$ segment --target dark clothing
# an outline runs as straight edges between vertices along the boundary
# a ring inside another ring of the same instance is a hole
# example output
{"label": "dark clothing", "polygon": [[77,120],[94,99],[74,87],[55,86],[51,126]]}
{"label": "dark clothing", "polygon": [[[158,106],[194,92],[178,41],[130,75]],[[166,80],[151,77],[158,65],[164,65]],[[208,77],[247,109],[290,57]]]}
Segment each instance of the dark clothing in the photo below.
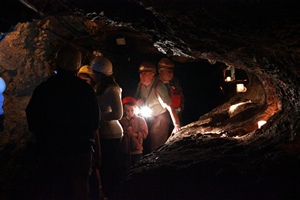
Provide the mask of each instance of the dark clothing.
{"label": "dark clothing", "polygon": [[92,145],[94,144],[93,133],[98,129],[99,117],[99,110],[96,96],[92,88],[83,80],[68,72],[61,72],[51,77],[46,81],[42,83],[35,89],[31,99],[26,109],[27,120],[29,130],[35,134],[38,150],[41,156],[40,173],[42,192],[38,192],[39,195],[44,195],[40,199],[88,199],[88,178],[91,165],[92,151]]}
{"label": "dark clothing", "polygon": [[58,158],[42,159],[40,165],[39,183],[38,187],[42,187],[42,191],[37,191],[36,199],[50,200],[57,199],[72,199],[85,200],[89,193],[88,186],[90,168],[91,162],[92,152],[88,152],[82,154],[71,156],[60,157]]}
{"label": "dark clothing", "polygon": [[31,99],[26,109],[27,120],[29,130],[35,134],[38,145],[44,153],[55,156],[55,155],[74,154],[84,153],[90,151],[93,144],[93,131],[97,130],[99,121],[99,111],[97,99],[92,88],[83,80],[67,72],[62,72],[49,78],[48,80],[42,83],[35,89]]}
{"label": "dark clothing", "polygon": [[105,139],[101,138],[100,143],[101,143],[102,163],[100,172],[102,181],[104,194],[105,194],[109,197],[108,198],[112,197],[116,192],[118,188],[117,187],[119,184],[121,180],[122,176],[121,163],[119,150],[121,139],[122,138],[112,139]]}

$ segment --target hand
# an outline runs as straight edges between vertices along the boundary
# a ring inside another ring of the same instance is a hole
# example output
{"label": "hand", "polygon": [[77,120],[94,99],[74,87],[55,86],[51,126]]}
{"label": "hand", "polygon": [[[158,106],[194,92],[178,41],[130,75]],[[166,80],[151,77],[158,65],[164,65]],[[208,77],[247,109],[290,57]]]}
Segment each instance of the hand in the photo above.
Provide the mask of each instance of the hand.
{"label": "hand", "polygon": [[131,126],[129,126],[126,130],[126,131],[129,136],[133,136],[133,131]]}
{"label": "hand", "polygon": [[130,126],[127,128],[127,132],[132,132],[132,126]]}
{"label": "hand", "polygon": [[138,138],[139,134],[137,133],[132,132],[131,136],[137,138]]}
{"label": "hand", "polygon": [[137,105],[140,106],[144,105],[143,104],[143,100],[142,99],[138,99],[137,101]]}
{"label": "hand", "polygon": [[181,130],[181,129],[180,125],[175,125],[175,126],[172,132],[171,136],[174,136],[175,133]]}

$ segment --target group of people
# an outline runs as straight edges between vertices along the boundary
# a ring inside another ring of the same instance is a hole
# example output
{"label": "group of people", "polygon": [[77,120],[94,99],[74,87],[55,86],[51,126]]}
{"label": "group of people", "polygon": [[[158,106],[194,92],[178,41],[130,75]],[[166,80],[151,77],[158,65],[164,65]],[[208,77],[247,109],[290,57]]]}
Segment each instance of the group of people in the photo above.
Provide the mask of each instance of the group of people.
{"label": "group of people", "polygon": [[[101,56],[97,56],[87,65],[81,66],[81,53],[78,48],[71,44],[65,44],[57,52],[55,59],[57,73],[43,82],[35,89],[26,109],[28,129],[35,134],[37,144],[41,157],[41,177],[46,178],[41,182],[49,184],[41,194],[43,199],[104,199],[105,195],[109,198],[117,191],[117,187],[128,168],[139,160],[145,154],[149,153],[165,143],[170,135],[175,133],[181,129],[180,117],[184,107],[184,100],[182,90],[178,81],[173,75],[174,64],[169,58],[163,58],[158,64],[158,75],[155,65],[148,61],[142,62],[139,67],[140,79],[135,95],[122,97],[122,90],[116,81],[113,74],[113,66],[110,60]],[[152,111],[149,117],[143,117],[138,114],[139,109],[146,106]]]}

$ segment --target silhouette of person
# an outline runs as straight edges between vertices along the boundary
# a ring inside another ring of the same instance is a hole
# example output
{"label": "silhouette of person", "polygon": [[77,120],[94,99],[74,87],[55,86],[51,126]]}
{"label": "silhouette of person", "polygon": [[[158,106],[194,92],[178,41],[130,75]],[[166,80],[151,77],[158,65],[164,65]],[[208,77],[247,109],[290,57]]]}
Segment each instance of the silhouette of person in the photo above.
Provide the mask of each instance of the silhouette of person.
{"label": "silhouette of person", "polygon": [[81,64],[81,53],[76,47],[70,44],[65,44],[58,49],[55,60],[57,70],[57,74],[52,76],[36,87],[26,109],[28,129],[35,134],[38,150],[41,156],[41,178],[46,178],[46,180],[41,179],[42,183],[46,183],[50,191],[46,192],[45,196],[37,198],[44,199],[88,199],[88,180],[91,164],[94,141],[93,135],[98,128],[99,124],[99,109],[96,96],[92,88],[83,80],[77,77],[76,73]]}

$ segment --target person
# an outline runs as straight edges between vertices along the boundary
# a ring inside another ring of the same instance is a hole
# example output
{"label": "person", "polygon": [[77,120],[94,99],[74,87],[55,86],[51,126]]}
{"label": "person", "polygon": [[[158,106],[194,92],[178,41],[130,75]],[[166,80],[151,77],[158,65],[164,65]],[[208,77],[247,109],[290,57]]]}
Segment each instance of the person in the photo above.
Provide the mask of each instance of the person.
{"label": "person", "polygon": [[77,73],[77,76],[82,79],[86,81],[87,83],[93,87],[95,84],[93,77],[93,72],[89,65],[83,65],[79,70]]}
{"label": "person", "polygon": [[145,119],[142,117],[137,115],[138,109],[136,99],[130,96],[125,96],[122,100],[124,115],[120,121],[124,131],[124,134],[122,138],[121,147],[122,159],[123,157],[124,171],[125,171],[132,165],[139,161],[142,156],[143,150],[143,140],[147,137],[148,133],[148,128]]}
{"label": "person", "polygon": [[159,60],[158,65],[159,76],[160,80],[164,83],[168,90],[169,96],[171,97],[172,103],[181,122],[182,122],[182,113],[184,110],[184,96],[182,88],[178,78],[177,79],[174,75],[174,68],[175,66],[173,61],[168,58],[163,58]]}
{"label": "person", "polygon": [[0,78],[0,131],[3,131],[4,129],[4,111],[2,107],[3,105],[4,100],[4,96],[3,94],[6,88],[6,84],[3,78],[1,76]]}
{"label": "person", "polygon": [[[91,170],[89,180],[90,196],[90,200],[96,199],[94,200],[104,199],[106,198],[103,192],[101,178],[100,174],[101,158],[101,152],[99,130],[97,130],[94,135],[94,140],[95,140],[93,156]],[[78,70],[77,75],[78,77],[84,80],[93,88],[95,84],[95,82],[93,78],[93,72],[89,65],[84,65]]]}
{"label": "person", "polygon": [[55,58],[55,62],[57,70],[57,74],[50,77],[35,88],[31,98],[26,108],[26,114],[29,131],[34,132],[38,150],[41,156],[41,178],[48,178],[40,180],[42,184],[46,184],[45,189],[49,188],[52,190],[40,192],[43,196],[37,199],[88,199],[88,181],[94,142],[94,136],[93,135],[98,128],[99,124],[99,109],[96,96],[92,88],[84,81],[76,76],[76,72],[81,64],[81,54],[78,48],[68,43],[61,46],[57,52]]}
{"label": "person", "polygon": [[169,126],[171,119],[174,126],[172,133],[175,133],[181,129],[180,121],[176,112],[172,104],[171,99],[165,86],[158,78],[156,75],[156,68],[153,62],[145,61],[140,64],[139,68],[140,76],[140,81],[136,91],[135,98],[138,99],[138,105],[142,107],[142,109],[147,108],[151,110],[150,116],[145,118],[148,128],[148,135],[144,143],[144,154],[149,153],[165,143],[169,136]]}
{"label": "person", "polygon": [[115,80],[113,73],[113,67],[111,61],[105,57],[101,57],[97,56],[92,60],[90,65],[93,71],[94,77],[95,83],[96,81],[95,89],[98,100],[99,105],[102,116],[101,117],[100,130],[99,128],[100,136],[101,150],[102,156],[101,175],[104,193],[107,195],[108,199],[114,194],[121,179],[120,156],[119,152],[120,142],[123,134],[123,130],[121,125],[119,122],[123,114],[123,108],[121,100],[121,94],[122,90]]}

